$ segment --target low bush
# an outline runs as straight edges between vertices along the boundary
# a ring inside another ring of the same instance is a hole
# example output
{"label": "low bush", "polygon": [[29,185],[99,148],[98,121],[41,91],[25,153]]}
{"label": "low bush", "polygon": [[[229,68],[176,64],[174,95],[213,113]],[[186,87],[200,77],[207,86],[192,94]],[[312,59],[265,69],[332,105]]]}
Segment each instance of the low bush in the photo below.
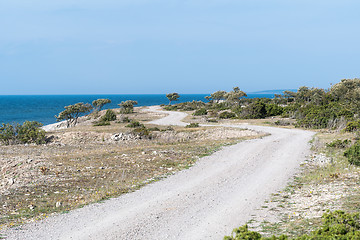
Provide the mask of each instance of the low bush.
{"label": "low bush", "polygon": [[199,124],[197,123],[191,123],[185,126],[187,128],[195,128],[199,127]]}
{"label": "low bush", "polygon": [[225,112],[221,112],[219,115],[219,118],[224,119],[236,118],[236,114],[232,112],[227,111],[223,111]]}
{"label": "low bush", "polygon": [[3,144],[7,145],[21,143],[32,143],[41,144],[45,143],[45,131],[40,128],[42,125],[41,123],[34,121],[25,121],[22,125],[18,124],[13,125],[9,124],[3,124],[0,128],[0,140]]}
{"label": "low bush", "polygon": [[126,127],[133,128],[142,127],[146,127],[144,125],[139,122],[135,120],[131,120],[131,122],[127,125],[126,126]]}
{"label": "low bush", "polygon": [[350,147],[344,152],[344,156],[347,157],[348,160],[350,164],[354,164],[355,165],[360,166],[360,143],[358,140],[355,144]]}
{"label": "low bush", "polygon": [[327,144],[326,143],[327,147],[334,148],[346,148],[351,142],[350,140],[346,139],[342,141],[343,140],[338,139],[336,140],[335,140]]}
{"label": "low bush", "polygon": [[110,122],[108,121],[98,121],[100,122],[96,122],[92,125],[95,126],[106,126],[110,125]]}
{"label": "low bush", "polygon": [[207,115],[207,110],[205,108],[201,108],[197,110],[193,113],[194,116],[198,116]]}
{"label": "low bush", "polygon": [[18,125],[17,128],[17,139],[22,143],[32,143],[41,144],[45,143],[45,131],[40,128],[40,127],[44,125],[40,123],[35,121],[25,121],[22,125]]}
{"label": "low bush", "polygon": [[[352,213],[346,213],[342,211],[336,211],[332,212],[328,212],[322,215],[323,223],[319,229],[312,232],[292,239],[294,240],[300,240],[335,239],[343,240],[352,239],[360,239],[360,219],[358,213],[350,214]],[[291,239],[286,235],[268,237],[262,237],[260,233],[248,230],[248,225],[243,226],[233,230],[232,236],[228,236],[224,237],[224,240],[239,240],[243,239],[256,240],[282,240]]]}
{"label": "low bush", "polygon": [[266,115],[269,116],[278,116],[283,114],[284,110],[285,109],[277,104],[266,104],[265,108],[266,110]]}
{"label": "low bush", "polygon": [[164,106],[163,109],[169,111],[176,111],[178,109],[176,105],[166,105],[168,106]]}
{"label": "low bush", "polygon": [[153,128],[148,128],[149,131],[162,131],[157,127],[151,127]]}
{"label": "low bush", "polygon": [[292,124],[288,121],[284,120],[278,120],[274,122],[275,125],[280,126],[288,126]]}
{"label": "low bush", "polygon": [[349,132],[353,132],[359,130],[360,130],[360,120],[356,120],[358,121],[354,121],[348,122],[344,130],[344,131]]}
{"label": "low bush", "polygon": [[144,126],[140,127],[136,127],[136,128],[132,130],[132,133],[137,135],[141,137],[150,138],[151,138],[150,131],[149,129]]}
{"label": "low bush", "polygon": [[116,119],[116,115],[114,111],[110,109],[108,109],[105,114],[105,115],[102,116],[100,120],[101,121],[106,122],[115,121]]}

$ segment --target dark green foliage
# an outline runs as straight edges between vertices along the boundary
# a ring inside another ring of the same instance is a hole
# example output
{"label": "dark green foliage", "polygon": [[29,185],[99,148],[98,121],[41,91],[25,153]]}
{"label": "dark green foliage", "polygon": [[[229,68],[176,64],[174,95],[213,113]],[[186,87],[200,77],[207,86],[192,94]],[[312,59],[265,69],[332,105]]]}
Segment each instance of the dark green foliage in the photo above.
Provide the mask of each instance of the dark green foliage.
{"label": "dark green foliage", "polygon": [[336,140],[335,140],[327,144],[327,147],[334,148],[346,148],[351,142],[350,140],[346,139],[342,141],[343,140],[338,139]]}
{"label": "dark green foliage", "polygon": [[110,122],[108,121],[98,121],[100,122],[95,122],[93,126],[106,126],[110,125]]}
{"label": "dark green foliage", "polygon": [[354,113],[345,108],[339,103],[335,102],[332,102],[325,105],[308,104],[308,105],[299,108],[295,111],[295,115],[297,120],[297,127],[314,128],[319,129],[328,127],[329,121],[343,117],[348,120],[353,117]]}
{"label": "dark green foliage", "polygon": [[278,120],[274,122],[275,125],[280,126],[288,126],[292,124],[288,121],[282,120]]}
{"label": "dark green foliage", "polygon": [[168,111],[174,111],[178,110],[178,109],[177,105],[167,105],[162,108]]}
{"label": "dark green foliage", "polygon": [[136,127],[136,128],[132,130],[132,134],[133,133],[141,137],[151,138],[150,132],[149,129],[148,129],[144,126],[140,126],[142,127]]}
{"label": "dark green foliage", "polygon": [[128,114],[133,113],[134,105],[137,105],[138,103],[137,101],[129,100],[125,101],[124,101],[117,105],[121,106],[119,107],[121,108],[120,111],[122,114]]}
{"label": "dark green foliage", "polygon": [[98,111],[100,111],[102,107],[106,104],[111,103],[111,100],[109,99],[96,99],[98,100],[94,100],[92,103],[92,106],[93,104],[95,110]]}
{"label": "dark green foliage", "polygon": [[3,144],[8,145],[15,143],[16,135],[16,129],[13,125],[9,124],[4,124],[4,122],[0,128],[0,140]]}
{"label": "dark green foliage", "polygon": [[0,128],[0,140],[3,144],[7,145],[21,143],[33,143],[40,144],[45,143],[45,131],[40,128],[42,125],[41,123],[34,121],[26,121],[21,125],[17,124],[15,125],[7,124],[3,124]]}
{"label": "dark green foliage", "polygon": [[269,103],[271,104],[266,104],[265,109],[266,107],[266,116],[279,116],[279,115],[283,114],[284,108],[282,107],[277,104]]}
{"label": "dark green foliage", "polygon": [[127,125],[125,126],[131,128],[144,127],[144,125],[139,122],[135,120],[131,120],[131,122]]}
{"label": "dark green foliage", "polygon": [[203,108],[207,105],[204,102],[200,101],[191,101],[193,102],[188,102],[180,103],[173,105],[169,105],[162,107],[166,110],[171,111],[181,110],[186,111],[191,111],[196,110],[202,108]]}
{"label": "dark green foliage", "polygon": [[34,121],[25,121],[22,125],[18,125],[17,128],[17,139],[22,143],[33,143],[40,144],[45,143],[45,131],[39,128],[43,125],[41,123]]}
{"label": "dark green foliage", "polygon": [[105,114],[101,117],[99,121],[94,123],[94,126],[105,126],[110,125],[110,121],[112,121],[116,120],[116,115],[114,111],[110,109],[108,109]]}
{"label": "dark green foliage", "polygon": [[355,165],[360,166],[360,142],[358,141],[344,152],[344,156],[347,157],[348,160],[350,164],[354,164]]}
{"label": "dark green foliage", "polygon": [[168,93],[170,94],[166,94],[166,98],[167,97],[169,101],[169,105],[171,105],[171,102],[174,101],[178,101],[178,98],[180,98],[180,95],[177,93]]}
{"label": "dark green foliage", "polygon": [[149,131],[162,131],[157,127],[151,127],[153,128],[148,128]]}
{"label": "dark green foliage", "polygon": [[244,239],[253,240],[260,240],[261,238],[261,234],[257,232],[251,231],[248,230],[248,226],[247,225],[243,225],[245,226],[242,226],[233,230],[233,236],[228,236],[224,237],[224,240],[240,240]]}
{"label": "dark green foliage", "polygon": [[100,120],[104,122],[108,121],[106,122],[108,122],[117,120],[116,119],[116,115],[114,111],[110,109],[108,109],[105,114],[105,115],[102,116]]}
{"label": "dark green foliage", "polygon": [[360,120],[356,120],[358,121],[354,121],[348,122],[344,130],[344,131],[349,132],[353,132],[359,130],[360,130]]}
{"label": "dark green foliage", "polygon": [[267,116],[266,105],[262,99],[256,99],[255,101],[250,104],[245,108],[244,108],[242,112],[241,117],[247,119],[259,119],[264,118]]}
{"label": "dark green foliage", "polygon": [[131,118],[130,120],[129,118],[125,116],[125,118],[124,116],[121,120],[122,123],[127,123],[131,122]]}
{"label": "dark green foliage", "polygon": [[[323,240],[328,239],[347,240],[354,239],[352,240],[360,239],[360,219],[358,213],[352,214],[341,211],[335,211],[333,212],[327,212],[322,216],[323,222],[322,226],[317,230],[314,231],[307,235],[307,234],[291,239],[296,240]],[[224,240],[238,240],[242,239],[255,240],[283,240],[290,239],[287,235],[273,236],[269,238],[263,237],[258,232],[249,231],[247,225],[243,226],[233,230],[232,236],[228,236],[224,237]]]}
{"label": "dark green foliage", "polygon": [[81,103],[77,103],[73,105],[66,106],[64,111],[60,112],[58,116],[55,116],[58,122],[59,121],[66,120],[67,122],[67,127],[70,127],[71,125],[75,126],[77,123],[78,118],[83,114],[88,112],[93,108],[90,104],[86,103],[87,104]]}
{"label": "dark green foliage", "polygon": [[199,124],[197,123],[191,123],[185,126],[187,128],[195,128],[199,127]]}
{"label": "dark green foliage", "polygon": [[207,110],[205,108],[201,108],[197,110],[192,114],[195,116],[207,115]]}
{"label": "dark green foliage", "polygon": [[232,112],[227,111],[223,111],[225,112],[221,112],[219,115],[219,118],[224,119],[236,118],[236,114]]}

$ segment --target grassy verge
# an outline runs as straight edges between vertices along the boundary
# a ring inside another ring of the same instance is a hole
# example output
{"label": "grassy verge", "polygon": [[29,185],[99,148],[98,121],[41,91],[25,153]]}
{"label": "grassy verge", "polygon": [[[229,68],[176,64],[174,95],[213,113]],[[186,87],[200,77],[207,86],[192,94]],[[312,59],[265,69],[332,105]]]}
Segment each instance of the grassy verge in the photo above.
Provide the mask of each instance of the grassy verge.
{"label": "grassy verge", "polygon": [[[356,137],[354,134],[334,132],[320,132],[314,138],[312,142],[312,146],[314,153],[302,166],[302,170],[284,190],[274,194],[264,205],[249,223],[252,228],[260,232],[265,236],[278,235],[285,234],[291,237],[296,237],[310,232],[318,228],[322,224],[321,216],[328,210],[334,211],[341,210],[351,213],[360,212],[360,191],[359,187],[360,179],[360,168],[349,164],[347,160],[343,155],[344,149],[340,148],[329,147],[328,144],[337,139],[355,141]],[[267,214],[267,218],[258,216]]]}

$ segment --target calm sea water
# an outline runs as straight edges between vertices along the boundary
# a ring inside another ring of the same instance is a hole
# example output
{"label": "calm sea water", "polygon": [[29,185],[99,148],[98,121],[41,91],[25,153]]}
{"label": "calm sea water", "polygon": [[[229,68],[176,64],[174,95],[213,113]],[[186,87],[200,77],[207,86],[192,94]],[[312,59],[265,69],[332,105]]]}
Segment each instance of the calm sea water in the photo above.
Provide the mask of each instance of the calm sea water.
{"label": "calm sea water", "polygon": [[[112,103],[105,105],[103,109],[114,108],[118,108],[118,104],[123,101],[130,100],[134,100],[138,101],[138,106],[145,106],[165,104],[169,102],[165,95],[166,94],[137,95],[131,94],[133,95],[26,95],[0,96],[0,123],[22,123],[27,120],[32,121],[37,121],[43,123],[44,125],[57,122],[56,121],[55,115],[64,110],[64,106],[72,105],[79,102],[90,103],[94,100],[101,98],[106,98],[111,99]],[[210,94],[181,94],[178,102],[184,102],[196,100],[207,101],[204,97]],[[274,94],[248,94],[248,97],[252,98],[257,97],[274,97]]]}

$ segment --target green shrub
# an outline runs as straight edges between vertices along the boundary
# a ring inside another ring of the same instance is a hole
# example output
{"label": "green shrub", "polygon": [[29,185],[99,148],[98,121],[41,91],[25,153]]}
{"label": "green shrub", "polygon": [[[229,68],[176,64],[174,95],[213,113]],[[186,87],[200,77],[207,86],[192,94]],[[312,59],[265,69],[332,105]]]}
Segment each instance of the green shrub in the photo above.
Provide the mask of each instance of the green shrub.
{"label": "green shrub", "polygon": [[336,148],[344,148],[348,146],[351,142],[350,140],[346,139],[342,141],[343,140],[338,139],[336,140],[335,140],[327,144],[326,143],[327,147]]}
{"label": "green shrub", "polygon": [[148,128],[150,132],[151,131],[162,131],[157,127],[151,127],[153,128]]}
{"label": "green shrub", "polygon": [[344,156],[347,157],[348,160],[350,164],[354,164],[355,165],[360,166],[360,143],[359,141],[357,142],[346,150],[344,153]]}
{"label": "green shrub", "polygon": [[280,126],[288,126],[292,124],[288,121],[282,120],[278,120],[274,122],[275,125]]}
{"label": "green shrub", "polygon": [[[360,221],[359,214],[357,213],[352,214],[341,211],[335,211],[333,212],[328,212],[322,215],[323,222],[322,226],[317,230],[313,231],[308,235],[306,234],[292,239],[295,240],[308,240],[337,239],[341,240],[354,239],[360,239]],[[269,238],[263,237],[257,232],[249,231],[247,225],[243,226],[233,230],[232,236],[228,236],[224,237],[224,240],[240,240],[244,239],[253,240],[283,240],[290,239],[287,235],[273,236]]]}
{"label": "green shrub", "polygon": [[197,110],[192,114],[195,116],[207,115],[207,110],[205,108],[201,108]]}
{"label": "green shrub", "polygon": [[219,115],[219,118],[223,119],[236,118],[236,114],[232,112],[227,111],[223,111],[225,112],[221,112]]}
{"label": "green shrub", "polygon": [[127,125],[125,126],[131,128],[144,127],[144,125],[139,122],[135,120],[131,120],[131,122]]}
{"label": "green shrub", "polygon": [[0,140],[3,144],[8,145],[12,144],[15,142],[16,136],[16,130],[14,126],[10,124],[4,124],[4,122],[0,128]]}
{"label": "green shrub", "polygon": [[110,122],[108,121],[98,121],[100,122],[96,122],[92,125],[95,126],[105,126],[110,125]]}
{"label": "green shrub", "polygon": [[140,126],[142,127],[136,127],[136,128],[132,130],[132,134],[133,133],[141,137],[151,138],[150,132],[149,129],[148,129],[144,126]]}
{"label": "green shrub", "polygon": [[3,124],[0,128],[0,140],[3,144],[7,145],[19,143],[33,143],[40,144],[45,143],[45,131],[40,128],[42,125],[41,123],[34,121],[25,121],[22,125],[18,124],[14,125],[8,124]]}
{"label": "green shrub", "polygon": [[197,123],[191,123],[185,126],[187,128],[195,128],[199,127],[199,124]]}
{"label": "green shrub", "polygon": [[348,122],[344,130],[344,131],[349,132],[353,132],[359,130],[360,130],[360,120],[356,120],[358,121],[354,121]]}
{"label": "green shrub", "polygon": [[267,116],[266,105],[261,99],[257,99],[242,110],[241,117],[247,119],[259,119],[264,118]]}
{"label": "green shrub", "polygon": [[176,105],[168,105],[166,106],[165,106],[162,108],[168,111],[176,111],[178,109]]}
{"label": "green shrub", "polygon": [[104,122],[108,122],[116,120],[116,115],[114,111],[110,109],[108,109],[105,114],[105,115],[102,116],[100,120],[100,121]]}
{"label": "green shrub", "polygon": [[283,114],[284,108],[276,104],[266,104],[265,109],[266,107],[266,115],[267,117],[272,116],[278,116],[282,114]]}
{"label": "green shrub", "polygon": [[33,143],[40,144],[45,143],[45,131],[39,128],[44,124],[34,121],[25,121],[22,125],[18,125],[17,128],[17,139],[22,143]]}

